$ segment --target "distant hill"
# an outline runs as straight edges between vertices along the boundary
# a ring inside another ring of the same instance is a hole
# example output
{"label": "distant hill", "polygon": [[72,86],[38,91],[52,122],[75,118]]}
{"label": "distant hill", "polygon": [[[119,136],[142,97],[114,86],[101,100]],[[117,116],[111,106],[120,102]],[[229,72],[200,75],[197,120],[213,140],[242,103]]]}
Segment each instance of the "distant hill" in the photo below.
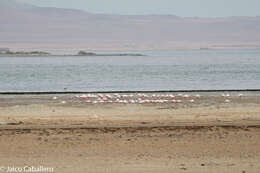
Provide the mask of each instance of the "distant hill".
{"label": "distant hill", "polygon": [[0,0],[0,47],[21,48],[74,48],[97,49],[183,49],[194,48],[198,49],[203,48],[260,48],[260,17],[239,17],[217,18],[184,18],[171,15],[118,15],[96,14],[90,13],[83,11],[70,9],[50,8],[37,7],[33,5],[18,3],[14,0]]}

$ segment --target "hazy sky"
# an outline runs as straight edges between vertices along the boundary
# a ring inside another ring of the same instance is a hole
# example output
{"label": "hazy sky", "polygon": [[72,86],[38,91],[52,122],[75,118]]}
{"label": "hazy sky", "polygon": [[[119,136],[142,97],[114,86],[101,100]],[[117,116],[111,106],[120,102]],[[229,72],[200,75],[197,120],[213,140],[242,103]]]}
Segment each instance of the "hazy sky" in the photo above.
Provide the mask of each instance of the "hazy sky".
{"label": "hazy sky", "polygon": [[17,0],[30,3],[40,6],[47,6],[54,7],[69,8],[82,9],[89,12],[99,13],[128,14],[171,14],[185,17],[187,16],[191,17],[195,16],[202,17],[215,17],[238,16],[260,16],[260,0]]}

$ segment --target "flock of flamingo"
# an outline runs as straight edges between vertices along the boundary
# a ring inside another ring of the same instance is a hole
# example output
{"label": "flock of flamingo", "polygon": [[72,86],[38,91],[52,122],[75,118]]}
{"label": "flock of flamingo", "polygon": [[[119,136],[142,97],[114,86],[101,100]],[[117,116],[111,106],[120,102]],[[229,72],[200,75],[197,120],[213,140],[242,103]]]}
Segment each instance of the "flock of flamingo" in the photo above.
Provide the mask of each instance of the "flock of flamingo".
{"label": "flock of flamingo", "polygon": [[[183,94],[175,94],[177,95],[169,94],[144,94],[140,93],[136,94],[118,94],[114,93],[116,94],[88,94],[78,95],[73,98],[75,98],[79,99],[79,102],[83,102],[87,104],[99,104],[110,103],[131,104],[137,104],[158,103],[184,103],[182,102],[189,103],[195,103],[196,101],[197,100],[201,98],[201,95],[197,94],[193,95]],[[223,94],[221,95],[224,99],[225,97],[224,102],[226,103],[230,103],[231,101],[230,99],[231,95],[229,94]],[[58,98],[56,95],[54,98],[53,96],[53,100],[57,100]],[[237,96],[242,98],[243,94],[239,94]],[[62,104],[68,103],[65,101],[61,101]]]}

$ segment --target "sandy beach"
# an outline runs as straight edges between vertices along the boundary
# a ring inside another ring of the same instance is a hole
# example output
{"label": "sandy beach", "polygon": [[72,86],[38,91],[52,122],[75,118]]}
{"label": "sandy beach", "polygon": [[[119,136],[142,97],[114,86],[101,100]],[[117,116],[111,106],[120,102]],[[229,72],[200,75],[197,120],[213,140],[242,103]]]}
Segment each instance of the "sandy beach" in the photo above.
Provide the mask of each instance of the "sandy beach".
{"label": "sandy beach", "polygon": [[[8,167],[18,167],[23,168],[27,166],[53,168],[54,172],[60,173],[73,172],[122,172],[126,173],[139,172],[193,172],[227,172],[256,173],[260,172],[260,92],[233,92],[223,96],[222,93],[204,93],[156,93],[168,98],[160,98],[165,101],[160,104],[159,97],[149,93],[144,96],[133,93],[134,97],[130,98],[131,94],[120,94],[120,100],[125,100],[126,103],[113,99],[102,101],[98,98],[87,98],[77,95],[0,95],[0,172],[7,172]],[[130,100],[139,100],[139,102],[130,103]],[[174,94],[174,98],[169,97]],[[104,94],[104,98],[108,97]]]}

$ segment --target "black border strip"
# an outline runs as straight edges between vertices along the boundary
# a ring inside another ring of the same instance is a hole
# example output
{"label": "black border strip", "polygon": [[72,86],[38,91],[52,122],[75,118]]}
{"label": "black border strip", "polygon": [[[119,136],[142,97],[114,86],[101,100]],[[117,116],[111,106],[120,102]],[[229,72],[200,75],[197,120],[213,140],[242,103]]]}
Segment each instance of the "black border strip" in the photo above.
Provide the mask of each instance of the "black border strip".
{"label": "black border strip", "polygon": [[64,94],[82,94],[101,93],[140,93],[168,93],[185,92],[185,93],[192,92],[260,92],[260,89],[223,89],[219,90],[164,90],[146,91],[85,91],[87,92],[81,91],[63,91],[65,92],[60,91],[56,91],[40,92],[0,92],[0,95],[45,95]]}

